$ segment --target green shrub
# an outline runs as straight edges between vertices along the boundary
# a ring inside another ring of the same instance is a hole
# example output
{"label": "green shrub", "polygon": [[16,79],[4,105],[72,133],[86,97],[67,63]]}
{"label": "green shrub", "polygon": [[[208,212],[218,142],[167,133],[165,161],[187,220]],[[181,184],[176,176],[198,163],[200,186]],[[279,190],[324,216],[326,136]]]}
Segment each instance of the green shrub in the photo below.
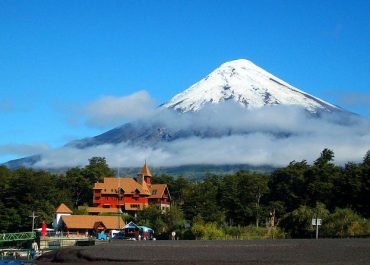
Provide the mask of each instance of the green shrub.
{"label": "green shrub", "polygon": [[368,223],[365,219],[358,215],[350,209],[346,208],[336,208],[334,212],[329,215],[327,219],[323,221],[323,225],[322,230],[323,235],[329,237],[353,237],[364,236],[369,234],[368,227]]}
{"label": "green shrub", "polygon": [[205,240],[218,240],[223,239],[226,237],[225,236],[221,228],[220,228],[214,223],[206,223],[198,222],[194,224],[193,225],[191,229],[192,233],[195,235],[196,239]]}

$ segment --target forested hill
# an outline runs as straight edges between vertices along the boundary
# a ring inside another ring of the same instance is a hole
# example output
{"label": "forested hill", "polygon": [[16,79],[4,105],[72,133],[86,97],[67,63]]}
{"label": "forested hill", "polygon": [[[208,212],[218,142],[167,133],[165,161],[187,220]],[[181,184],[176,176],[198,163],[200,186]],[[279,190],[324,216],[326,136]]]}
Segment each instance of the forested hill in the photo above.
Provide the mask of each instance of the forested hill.
{"label": "forested hill", "polygon": [[[333,163],[334,153],[326,148],[311,166],[305,161],[294,161],[285,167],[277,169],[268,174],[243,171],[222,176],[209,174],[202,180],[192,181],[185,178],[166,175],[153,176],[152,183],[168,183],[173,204],[169,213],[164,214],[150,207],[139,213],[134,221],[149,225],[157,231],[170,231],[175,228],[184,238],[217,238],[224,233],[241,233],[240,227],[266,227],[273,212],[276,216],[277,227],[284,237],[313,237],[312,217],[317,216],[323,219],[322,235],[327,237],[370,236],[370,151],[365,156],[361,163],[348,163],[343,166],[338,166]],[[106,176],[112,176],[116,174],[108,167],[105,158],[96,157],[89,159],[89,164],[83,168],[71,168],[64,174],[56,174],[24,168],[10,170],[4,166],[0,167],[0,232],[30,231],[31,223],[30,215],[33,209],[38,217],[38,225],[43,221],[51,224],[55,208],[62,202],[78,213],[77,206],[92,204],[92,184]],[[212,230],[211,236],[204,236],[205,231]],[[135,219],[132,215],[123,218]]]}

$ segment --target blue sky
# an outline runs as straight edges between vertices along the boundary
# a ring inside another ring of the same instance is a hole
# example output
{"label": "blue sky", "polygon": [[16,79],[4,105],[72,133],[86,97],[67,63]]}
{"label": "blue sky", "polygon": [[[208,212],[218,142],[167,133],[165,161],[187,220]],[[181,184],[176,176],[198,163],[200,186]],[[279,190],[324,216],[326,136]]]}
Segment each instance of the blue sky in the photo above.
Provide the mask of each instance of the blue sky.
{"label": "blue sky", "polygon": [[137,95],[137,91],[150,99],[142,102],[161,104],[199,80],[221,64],[232,59],[245,58],[298,88],[323,99],[365,116],[370,116],[370,1],[238,1],[234,0],[214,1],[153,1],[28,1],[0,0],[0,162],[61,146],[71,140],[103,133],[118,123],[102,126],[90,121],[89,110],[104,97],[123,99]]}

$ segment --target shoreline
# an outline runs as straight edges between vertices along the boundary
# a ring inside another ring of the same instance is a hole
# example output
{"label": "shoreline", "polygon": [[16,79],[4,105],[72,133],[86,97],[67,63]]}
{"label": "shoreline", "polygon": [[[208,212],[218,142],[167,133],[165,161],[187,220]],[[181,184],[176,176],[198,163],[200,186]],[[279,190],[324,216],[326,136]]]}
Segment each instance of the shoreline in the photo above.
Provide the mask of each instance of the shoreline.
{"label": "shoreline", "polygon": [[45,265],[58,263],[71,265],[88,263],[105,265],[132,264],[176,264],[180,265],[187,264],[197,264],[201,265],[216,264],[274,264],[278,265],[289,264],[305,265],[310,264],[333,264],[340,265],[359,264],[370,264],[370,239],[283,239],[281,240],[249,240],[243,241],[239,240],[227,241],[132,241],[112,241],[111,243],[87,247],[70,247],[47,253],[37,259],[36,264]]}

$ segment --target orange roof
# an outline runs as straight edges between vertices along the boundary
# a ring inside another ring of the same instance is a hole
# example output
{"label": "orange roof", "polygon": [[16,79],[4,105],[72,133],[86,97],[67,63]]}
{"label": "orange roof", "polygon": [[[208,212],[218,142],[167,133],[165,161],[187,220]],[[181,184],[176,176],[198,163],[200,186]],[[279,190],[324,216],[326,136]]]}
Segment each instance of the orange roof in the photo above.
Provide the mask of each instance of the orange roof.
{"label": "orange roof", "polygon": [[63,203],[61,203],[57,208],[55,212],[58,213],[68,213],[72,214],[73,212]]}
{"label": "orange roof", "polygon": [[146,176],[150,176],[150,177],[152,176],[150,171],[146,163],[146,161],[140,173],[139,174],[139,175]]}
{"label": "orange roof", "polygon": [[123,229],[123,228],[125,224],[121,217],[117,216],[105,216],[83,215],[70,215],[68,216],[63,216],[61,217],[66,228],[71,229],[94,229],[97,223],[102,223],[105,227],[107,229]]}
{"label": "orange roof", "polygon": [[123,178],[105,177],[103,181],[103,183],[98,183],[100,182],[94,184],[94,189],[100,189],[102,194],[118,194],[119,188],[122,188],[126,194],[134,194],[137,189],[141,194],[147,195],[151,194],[147,186],[145,185],[141,185],[133,179],[131,178]]}
{"label": "orange roof", "polygon": [[150,188],[151,194],[148,198],[150,199],[153,198],[162,198],[166,188],[169,195],[168,187],[167,189],[167,184],[152,184]]}

